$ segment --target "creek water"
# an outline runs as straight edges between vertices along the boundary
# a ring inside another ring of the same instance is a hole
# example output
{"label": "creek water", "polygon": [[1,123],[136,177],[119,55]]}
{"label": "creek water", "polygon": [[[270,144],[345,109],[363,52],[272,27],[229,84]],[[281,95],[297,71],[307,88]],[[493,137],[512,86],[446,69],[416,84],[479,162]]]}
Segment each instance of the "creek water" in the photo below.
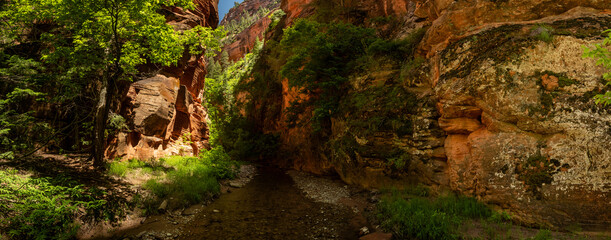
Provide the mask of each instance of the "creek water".
{"label": "creek water", "polygon": [[250,182],[242,188],[235,189],[231,192],[222,195],[211,204],[202,208],[190,221],[181,226],[181,233],[177,239],[318,239],[358,239],[359,223],[355,223],[356,214],[348,208],[336,205],[316,202],[306,197],[304,193],[296,187],[291,177],[282,170],[269,167],[261,167],[257,176]]}

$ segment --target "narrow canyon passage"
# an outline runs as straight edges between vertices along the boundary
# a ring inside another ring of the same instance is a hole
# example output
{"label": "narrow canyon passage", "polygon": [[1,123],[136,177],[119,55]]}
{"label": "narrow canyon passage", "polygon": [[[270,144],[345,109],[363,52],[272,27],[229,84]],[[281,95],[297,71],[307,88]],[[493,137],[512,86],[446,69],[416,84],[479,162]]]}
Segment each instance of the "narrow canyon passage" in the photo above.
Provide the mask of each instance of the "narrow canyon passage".
{"label": "narrow canyon passage", "polygon": [[344,206],[316,202],[306,197],[304,193],[297,187],[292,179],[283,170],[267,167],[259,168],[259,174],[249,183],[245,186],[223,195],[196,215],[194,219],[183,228],[180,239],[357,239],[359,226],[354,221],[356,214]]}

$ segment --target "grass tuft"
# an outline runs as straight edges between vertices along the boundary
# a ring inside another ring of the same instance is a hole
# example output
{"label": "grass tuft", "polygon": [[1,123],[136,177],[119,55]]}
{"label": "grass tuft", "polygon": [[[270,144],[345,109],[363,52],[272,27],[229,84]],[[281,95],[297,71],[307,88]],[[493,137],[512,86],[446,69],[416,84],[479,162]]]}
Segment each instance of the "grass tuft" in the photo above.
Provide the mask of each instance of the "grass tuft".
{"label": "grass tuft", "polygon": [[[492,211],[484,204],[479,202],[473,198],[453,195],[438,198],[433,200],[429,198],[419,197],[414,197],[407,199],[403,197],[395,191],[392,195],[383,199],[378,205],[378,217],[381,221],[382,227],[392,232],[397,239],[459,239],[457,229],[462,221],[468,219],[474,219],[487,218],[492,216]],[[420,196],[423,191],[419,190],[415,192]]]}
{"label": "grass tuft", "polygon": [[183,207],[201,202],[205,200],[213,197],[220,192],[220,186],[218,180],[223,179],[230,179],[235,177],[238,163],[232,160],[222,147],[218,147],[211,150],[204,151],[197,157],[173,156],[156,160],[147,161],[133,160],[121,162],[112,162],[109,168],[109,174],[123,177],[132,171],[139,170],[138,172],[148,175],[148,179],[141,187],[151,192],[151,197],[143,199],[140,202],[146,214],[153,214],[158,213],[157,206],[165,200],[169,199],[169,208]]}
{"label": "grass tuft", "polygon": [[128,163],[124,162],[120,162],[116,161],[109,164],[108,169],[108,174],[113,176],[124,177],[126,174],[129,168]]}
{"label": "grass tuft", "polygon": [[552,238],[551,232],[550,230],[542,229],[530,240],[551,240]]}

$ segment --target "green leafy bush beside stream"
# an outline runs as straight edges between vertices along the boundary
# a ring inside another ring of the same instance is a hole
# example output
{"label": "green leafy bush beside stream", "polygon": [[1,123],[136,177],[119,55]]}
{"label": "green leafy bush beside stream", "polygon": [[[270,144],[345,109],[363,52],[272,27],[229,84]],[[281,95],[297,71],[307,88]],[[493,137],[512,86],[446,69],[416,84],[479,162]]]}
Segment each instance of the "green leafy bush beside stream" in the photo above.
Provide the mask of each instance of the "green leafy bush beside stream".
{"label": "green leafy bush beside stream", "polygon": [[484,204],[478,201],[473,198],[460,196],[451,195],[435,198],[427,198],[426,191],[418,190],[417,193],[425,193],[421,194],[408,196],[404,196],[395,191],[391,195],[384,198],[378,205],[378,218],[381,222],[383,228],[393,233],[395,238],[400,239],[459,239],[458,227],[462,221],[469,219],[487,219],[494,215],[492,211]]}
{"label": "green leafy bush beside stream", "polygon": [[239,163],[232,160],[222,147],[217,147],[210,150],[205,150],[197,157],[192,157],[174,156],[155,160],[143,161],[134,159],[127,161],[118,161],[114,162],[109,165],[109,174],[121,177],[139,174],[146,175],[150,178],[144,183],[142,187],[148,190],[153,194],[154,198],[143,200],[145,214],[157,213],[157,207],[163,201],[167,199],[172,199],[170,207],[175,207],[186,206],[198,203],[204,200],[209,199],[218,194],[220,189],[219,180],[235,178],[237,169]]}

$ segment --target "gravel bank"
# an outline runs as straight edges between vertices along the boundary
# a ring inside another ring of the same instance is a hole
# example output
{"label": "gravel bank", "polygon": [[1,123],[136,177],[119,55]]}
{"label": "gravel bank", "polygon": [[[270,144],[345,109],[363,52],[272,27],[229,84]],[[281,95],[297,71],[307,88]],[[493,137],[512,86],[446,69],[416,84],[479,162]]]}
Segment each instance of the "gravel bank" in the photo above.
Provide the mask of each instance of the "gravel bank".
{"label": "gravel bank", "polygon": [[296,184],[298,188],[302,190],[306,195],[307,197],[312,199],[317,202],[327,203],[334,204],[340,204],[340,200],[345,199],[350,197],[350,194],[348,190],[348,186],[337,181],[312,175],[307,173],[290,170],[287,173],[293,180]]}

